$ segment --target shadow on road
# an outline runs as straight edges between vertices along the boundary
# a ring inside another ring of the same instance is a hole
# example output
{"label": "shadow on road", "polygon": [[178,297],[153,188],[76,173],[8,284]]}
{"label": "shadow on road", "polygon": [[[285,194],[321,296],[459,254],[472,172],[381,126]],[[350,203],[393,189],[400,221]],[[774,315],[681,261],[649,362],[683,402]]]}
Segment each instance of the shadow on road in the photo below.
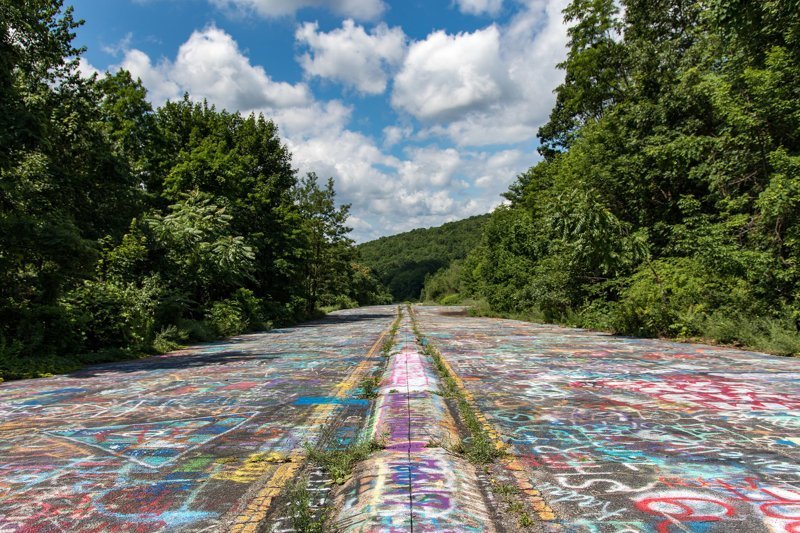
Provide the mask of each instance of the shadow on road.
{"label": "shadow on road", "polygon": [[237,350],[232,350],[205,354],[201,353],[196,353],[181,355],[173,355],[155,356],[140,360],[94,365],[69,374],[68,377],[81,378],[98,377],[110,372],[119,373],[131,373],[143,371],[162,370],[175,370],[213,365],[218,365],[257,360],[273,360],[280,357],[276,355],[269,355],[257,353],[249,353]]}
{"label": "shadow on road", "polygon": [[[269,336],[297,329],[317,328],[326,326],[341,325],[374,320],[391,320],[395,316],[390,313],[355,313],[351,314],[329,315],[320,319],[286,328],[252,333],[242,338],[236,337],[209,343],[189,346],[193,353],[152,356],[143,359],[93,365],[66,375],[75,378],[87,378],[98,377],[108,373],[129,373],[159,370],[173,370],[258,360],[268,361],[277,359],[282,355],[259,352],[247,352],[236,349],[239,342],[246,342],[248,336]],[[205,350],[216,350],[210,353],[203,353]]]}
{"label": "shadow on road", "polygon": [[360,313],[358,314],[328,315],[320,319],[296,325],[286,329],[318,327],[322,325],[328,325],[345,324],[364,321],[377,320],[391,320],[395,318],[395,315],[391,313],[386,313],[372,314]]}

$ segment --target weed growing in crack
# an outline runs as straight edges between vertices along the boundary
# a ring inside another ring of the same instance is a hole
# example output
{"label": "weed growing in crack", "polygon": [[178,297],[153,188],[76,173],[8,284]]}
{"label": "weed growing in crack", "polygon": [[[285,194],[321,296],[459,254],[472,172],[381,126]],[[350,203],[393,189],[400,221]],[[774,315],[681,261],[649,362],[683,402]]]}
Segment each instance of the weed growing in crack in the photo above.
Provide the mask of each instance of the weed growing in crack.
{"label": "weed growing in crack", "polygon": [[507,506],[508,511],[516,515],[520,528],[528,528],[534,526],[534,520],[527,511],[521,500],[522,495],[518,487],[509,483],[503,483],[493,482],[492,490],[496,495],[500,497]]}
{"label": "weed growing in crack", "polygon": [[312,495],[308,488],[308,478],[302,478],[293,482],[288,488],[287,495],[288,499],[289,513],[293,529],[304,532],[311,533],[326,533],[325,523],[330,511],[328,508],[319,509],[315,511],[312,506]]}
{"label": "weed growing in crack", "polygon": [[371,400],[377,398],[379,394],[379,390],[381,379],[377,376],[373,376],[362,380],[360,385],[361,393],[359,394],[359,398],[364,399],[369,399]]}
{"label": "weed growing in crack", "polygon": [[398,314],[396,319],[393,323],[389,332],[389,334],[386,340],[382,345],[381,352],[384,357],[389,357],[393,348],[396,343],[396,335],[403,317],[403,313],[402,308],[398,306],[397,310]]}
{"label": "weed growing in crack", "polygon": [[443,396],[455,400],[459,415],[468,432],[468,436],[451,448],[453,452],[462,455],[475,464],[486,464],[506,455],[504,449],[498,447],[482,425],[474,409],[465,396],[444,360],[441,354],[436,348],[419,330],[413,311],[409,308],[412,323],[412,327],[418,343],[422,348],[422,353],[429,356],[432,360],[440,379]]}
{"label": "weed growing in crack", "polygon": [[364,460],[373,452],[385,448],[384,443],[376,439],[372,439],[353,443],[343,448],[337,449],[325,450],[318,448],[307,447],[308,459],[326,472],[336,484],[342,485],[352,472],[357,463]]}

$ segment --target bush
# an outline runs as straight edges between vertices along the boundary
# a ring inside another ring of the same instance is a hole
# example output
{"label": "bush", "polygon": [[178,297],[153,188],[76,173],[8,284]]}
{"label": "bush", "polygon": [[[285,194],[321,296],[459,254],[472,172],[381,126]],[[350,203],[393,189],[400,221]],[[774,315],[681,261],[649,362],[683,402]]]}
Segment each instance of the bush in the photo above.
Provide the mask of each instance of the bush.
{"label": "bush", "polygon": [[86,281],[66,296],[63,303],[74,330],[80,337],[81,344],[80,351],[93,351],[105,348],[132,347],[137,350],[148,347],[154,337],[155,319],[164,291],[160,281],[156,276],[145,279],[141,286],[132,283],[122,284],[100,281]]}
{"label": "bush", "polygon": [[359,303],[353,299],[346,295],[329,296],[329,295],[320,299],[320,307],[325,313],[343,309],[350,309],[359,307]]}
{"label": "bush", "polygon": [[218,338],[217,334],[213,327],[206,321],[193,320],[189,319],[179,319],[177,322],[177,327],[182,331],[186,333],[188,341],[210,342]]}
{"label": "bush", "polygon": [[632,276],[630,285],[625,289],[612,317],[612,328],[619,333],[646,336],[668,336],[687,337],[700,335],[703,317],[719,308],[736,309],[742,301],[750,300],[747,280],[716,274],[692,258],[683,257],[662,259],[642,267]]}
{"label": "bush", "polygon": [[460,294],[450,294],[445,296],[438,302],[442,305],[448,306],[453,305],[459,305],[462,301],[464,297]]}
{"label": "bush", "polygon": [[263,308],[263,302],[251,290],[244,288],[239,288],[234,293],[231,299],[236,301],[240,309],[247,324],[245,330],[268,329]]}
{"label": "bush", "polygon": [[211,328],[221,337],[230,337],[241,333],[247,330],[248,324],[247,316],[243,310],[239,301],[234,299],[228,299],[218,302],[214,302],[206,312],[206,320]]}
{"label": "bush", "polygon": [[157,353],[164,354],[180,348],[189,339],[189,334],[187,331],[180,329],[174,325],[170,325],[161,329],[156,336],[152,344],[153,350]]}
{"label": "bush", "polygon": [[791,319],[786,317],[777,318],[773,317],[765,317],[757,318],[740,315],[730,315],[718,311],[703,318],[701,336],[706,339],[726,344],[731,344],[778,355],[800,355],[800,333]]}

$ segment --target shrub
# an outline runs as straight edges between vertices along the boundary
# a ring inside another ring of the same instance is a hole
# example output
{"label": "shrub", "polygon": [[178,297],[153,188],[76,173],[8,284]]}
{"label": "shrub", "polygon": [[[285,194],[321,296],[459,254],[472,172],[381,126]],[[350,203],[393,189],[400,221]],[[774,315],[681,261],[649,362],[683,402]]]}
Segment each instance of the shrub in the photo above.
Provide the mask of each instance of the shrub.
{"label": "shrub", "polygon": [[453,305],[459,305],[462,301],[464,297],[460,294],[450,294],[443,297],[439,302],[442,305],[448,306]]}
{"label": "shrub", "polygon": [[164,290],[159,279],[154,276],[145,279],[141,286],[131,283],[122,284],[100,281],[86,281],[66,296],[63,303],[74,330],[80,337],[83,350],[92,351],[104,348],[127,347],[142,348],[150,344],[154,336],[155,320]]}
{"label": "shrub", "polygon": [[213,327],[206,321],[186,319],[179,319],[177,322],[177,327],[187,335],[187,340],[193,341],[208,342],[217,339],[217,334]]}
{"label": "shrub", "polygon": [[779,355],[800,355],[800,333],[790,317],[762,317],[758,318],[736,314],[726,314],[720,310],[705,317],[702,323],[702,337],[711,340],[727,344],[732,344]]}
{"label": "shrub", "polygon": [[248,324],[247,318],[238,301],[234,299],[228,299],[212,303],[211,308],[206,311],[206,320],[211,328],[221,337],[230,337],[241,333],[247,330]]}
{"label": "shrub", "polygon": [[174,325],[170,325],[161,329],[156,336],[152,344],[153,350],[158,353],[163,354],[180,348],[189,338],[189,334],[187,331],[180,329]]}
{"label": "shrub", "polygon": [[625,289],[612,317],[613,329],[619,333],[649,336],[694,336],[700,333],[703,316],[721,308],[736,308],[740,301],[747,300],[747,280],[717,274],[692,258],[682,257],[659,260],[642,267],[632,276],[630,285]]}

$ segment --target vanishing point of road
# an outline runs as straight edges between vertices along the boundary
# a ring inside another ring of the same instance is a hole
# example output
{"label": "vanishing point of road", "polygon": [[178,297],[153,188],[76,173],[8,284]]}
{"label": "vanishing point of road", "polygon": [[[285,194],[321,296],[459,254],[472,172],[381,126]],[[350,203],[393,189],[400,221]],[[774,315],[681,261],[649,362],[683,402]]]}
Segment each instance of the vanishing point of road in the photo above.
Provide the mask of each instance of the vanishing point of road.
{"label": "vanishing point of road", "polygon": [[[379,351],[396,316],[396,307],[385,306],[337,312],[316,323],[236,338],[144,360],[92,367],[70,375],[0,384],[0,531],[60,531],[259,530],[272,506],[301,468],[306,443],[313,444],[332,430],[340,441],[359,437],[374,416],[374,401],[362,398],[360,382],[384,368],[409,391],[403,396],[410,411],[421,379],[432,393],[423,405],[438,405],[430,363],[415,352],[409,324],[401,324],[402,343],[394,360],[403,364],[386,365]],[[800,533],[800,368],[797,360],[723,348],[628,338],[508,320],[469,317],[457,308],[414,307],[417,329],[438,351],[485,424],[506,445],[509,456],[501,461],[521,486],[536,519],[532,530],[603,532],[777,532]],[[438,531],[517,530],[488,512],[485,524],[459,527],[447,519],[468,515],[450,506],[470,506],[463,495],[428,506],[419,503],[413,512],[436,514],[436,520],[417,520],[417,531],[439,522]],[[482,499],[480,508],[505,505],[479,469],[465,468],[459,473],[476,477],[468,498]],[[412,414],[408,414],[405,454],[425,453],[445,459],[448,450],[428,451],[412,446]],[[414,476],[409,465],[408,484],[423,484],[434,476]],[[393,388],[382,393],[398,406],[403,392]],[[414,415],[413,423],[425,425],[425,413]],[[373,525],[361,531],[390,531]]]}

